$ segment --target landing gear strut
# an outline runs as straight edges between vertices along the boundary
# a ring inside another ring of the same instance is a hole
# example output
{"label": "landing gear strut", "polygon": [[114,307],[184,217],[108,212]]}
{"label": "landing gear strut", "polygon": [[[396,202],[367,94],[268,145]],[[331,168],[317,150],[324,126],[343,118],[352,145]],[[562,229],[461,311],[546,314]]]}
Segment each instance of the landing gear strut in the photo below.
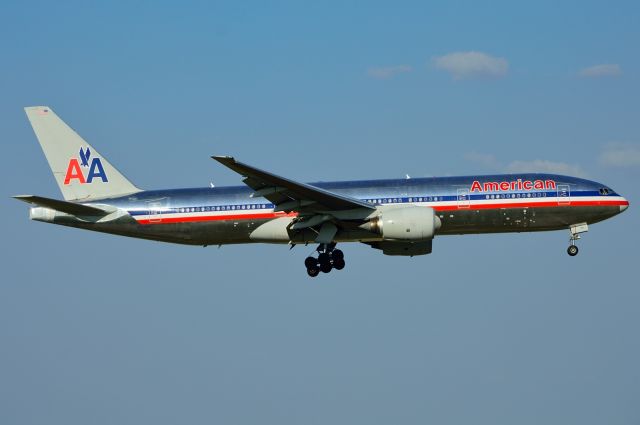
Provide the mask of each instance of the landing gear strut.
{"label": "landing gear strut", "polygon": [[336,245],[335,243],[325,244],[323,243],[318,246],[317,250],[318,254],[317,258],[310,256],[305,259],[305,266],[310,277],[316,277],[320,272],[329,273],[332,269],[341,270],[345,267],[344,253],[339,249],[335,249]]}
{"label": "landing gear strut", "polygon": [[580,233],[588,232],[588,227],[587,223],[582,223],[580,224],[573,225],[569,227],[570,233],[570,245],[567,249],[567,254],[573,257],[577,255],[579,251],[578,247],[575,242],[580,239]]}

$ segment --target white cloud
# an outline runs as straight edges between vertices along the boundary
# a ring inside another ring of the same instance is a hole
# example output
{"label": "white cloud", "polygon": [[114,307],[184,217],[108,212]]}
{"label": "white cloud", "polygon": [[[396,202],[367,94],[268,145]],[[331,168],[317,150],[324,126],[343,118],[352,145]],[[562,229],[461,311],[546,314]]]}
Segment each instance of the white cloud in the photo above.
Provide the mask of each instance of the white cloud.
{"label": "white cloud", "polygon": [[433,62],[435,67],[449,72],[455,80],[477,77],[502,77],[506,75],[508,71],[508,61],[503,58],[494,57],[482,52],[472,51],[467,52],[456,52],[433,58]]}
{"label": "white cloud", "polygon": [[393,65],[395,66],[379,67],[371,67],[367,69],[367,73],[370,77],[378,79],[388,79],[393,77],[399,74],[404,73],[410,72],[414,69],[408,65]]}
{"label": "white cloud", "polygon": [[640,145],[628,143],[609,143],[602,152],[599,157],[599,162],[603,165],[611,167],[635,167],[640,166]]}
{"label": "white cloud", "polygon": [[536,172],[568,175],[582,177],[586,177],[586,172],[578,165],[561,162],[553,162],[555,161],[536,159],[538,160],[526,161],[521,161],[519,160],[513,161],[506,166],[506,171],[510,173],[523,173]]}
{"label": "white cloud", "polygon": [[621,75],[622,73],[621,67],[617,64],[600,64],[584,68],[579,72],[579,76],[584,77],[613,77]]}
{"label": "white cloud", "polygon": [[495,172],[514,173],[547,173],[568,175],[582,177],[586,177],[587,173],[578,165],[539,159],[530,161],[515,160],[504,166],[494,155],[475,152],[469,152],[464,156],[467,161],[473,162]]}
{"label": "white cloud", "polygon": [[485,168],[492,170],[497,170],[502,168],[500,164],[495,155],[483,153],[475,152],[469,152],[464,155],[464,157],[466,160],[480,165]]}

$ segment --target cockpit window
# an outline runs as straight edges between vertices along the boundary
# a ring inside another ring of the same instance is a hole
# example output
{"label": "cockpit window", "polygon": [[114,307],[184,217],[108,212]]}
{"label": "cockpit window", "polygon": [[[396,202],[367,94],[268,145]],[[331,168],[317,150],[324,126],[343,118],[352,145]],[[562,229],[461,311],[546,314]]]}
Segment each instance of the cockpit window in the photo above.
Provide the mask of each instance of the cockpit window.
{"label": "cockpit window", "polygon": [[599,191],[600,195],[604,195],[605,196],[610,194],[610,189],[606,188],[600,188]]}

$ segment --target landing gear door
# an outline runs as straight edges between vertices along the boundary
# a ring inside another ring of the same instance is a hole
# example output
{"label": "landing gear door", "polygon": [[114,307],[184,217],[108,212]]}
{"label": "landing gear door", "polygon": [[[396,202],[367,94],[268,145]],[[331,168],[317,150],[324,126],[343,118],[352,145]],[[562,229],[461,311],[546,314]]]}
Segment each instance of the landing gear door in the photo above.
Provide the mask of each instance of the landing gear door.
{"label": "landing gear door", "polygon": [[561,184],[557,186],[557,193],[558,205],[570,205],[571,203],[571,198],[570,185]]}

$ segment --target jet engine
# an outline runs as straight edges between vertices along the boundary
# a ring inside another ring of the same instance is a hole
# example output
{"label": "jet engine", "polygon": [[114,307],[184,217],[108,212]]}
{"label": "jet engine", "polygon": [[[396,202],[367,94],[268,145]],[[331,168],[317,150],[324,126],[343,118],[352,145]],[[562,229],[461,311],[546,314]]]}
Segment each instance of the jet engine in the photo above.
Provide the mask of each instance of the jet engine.
{"label": "jet engine", "polygon": [[376,233],[382,236],[384,240],[411,241],[424,241],[433,239],[435,232],[441,227],[441,222],[435,213],[434,209],[428,207],[408,206],[404,207],[400,206],[387,207],[383,206],[378,208],[376,212],[367,224],[369,231]]}

